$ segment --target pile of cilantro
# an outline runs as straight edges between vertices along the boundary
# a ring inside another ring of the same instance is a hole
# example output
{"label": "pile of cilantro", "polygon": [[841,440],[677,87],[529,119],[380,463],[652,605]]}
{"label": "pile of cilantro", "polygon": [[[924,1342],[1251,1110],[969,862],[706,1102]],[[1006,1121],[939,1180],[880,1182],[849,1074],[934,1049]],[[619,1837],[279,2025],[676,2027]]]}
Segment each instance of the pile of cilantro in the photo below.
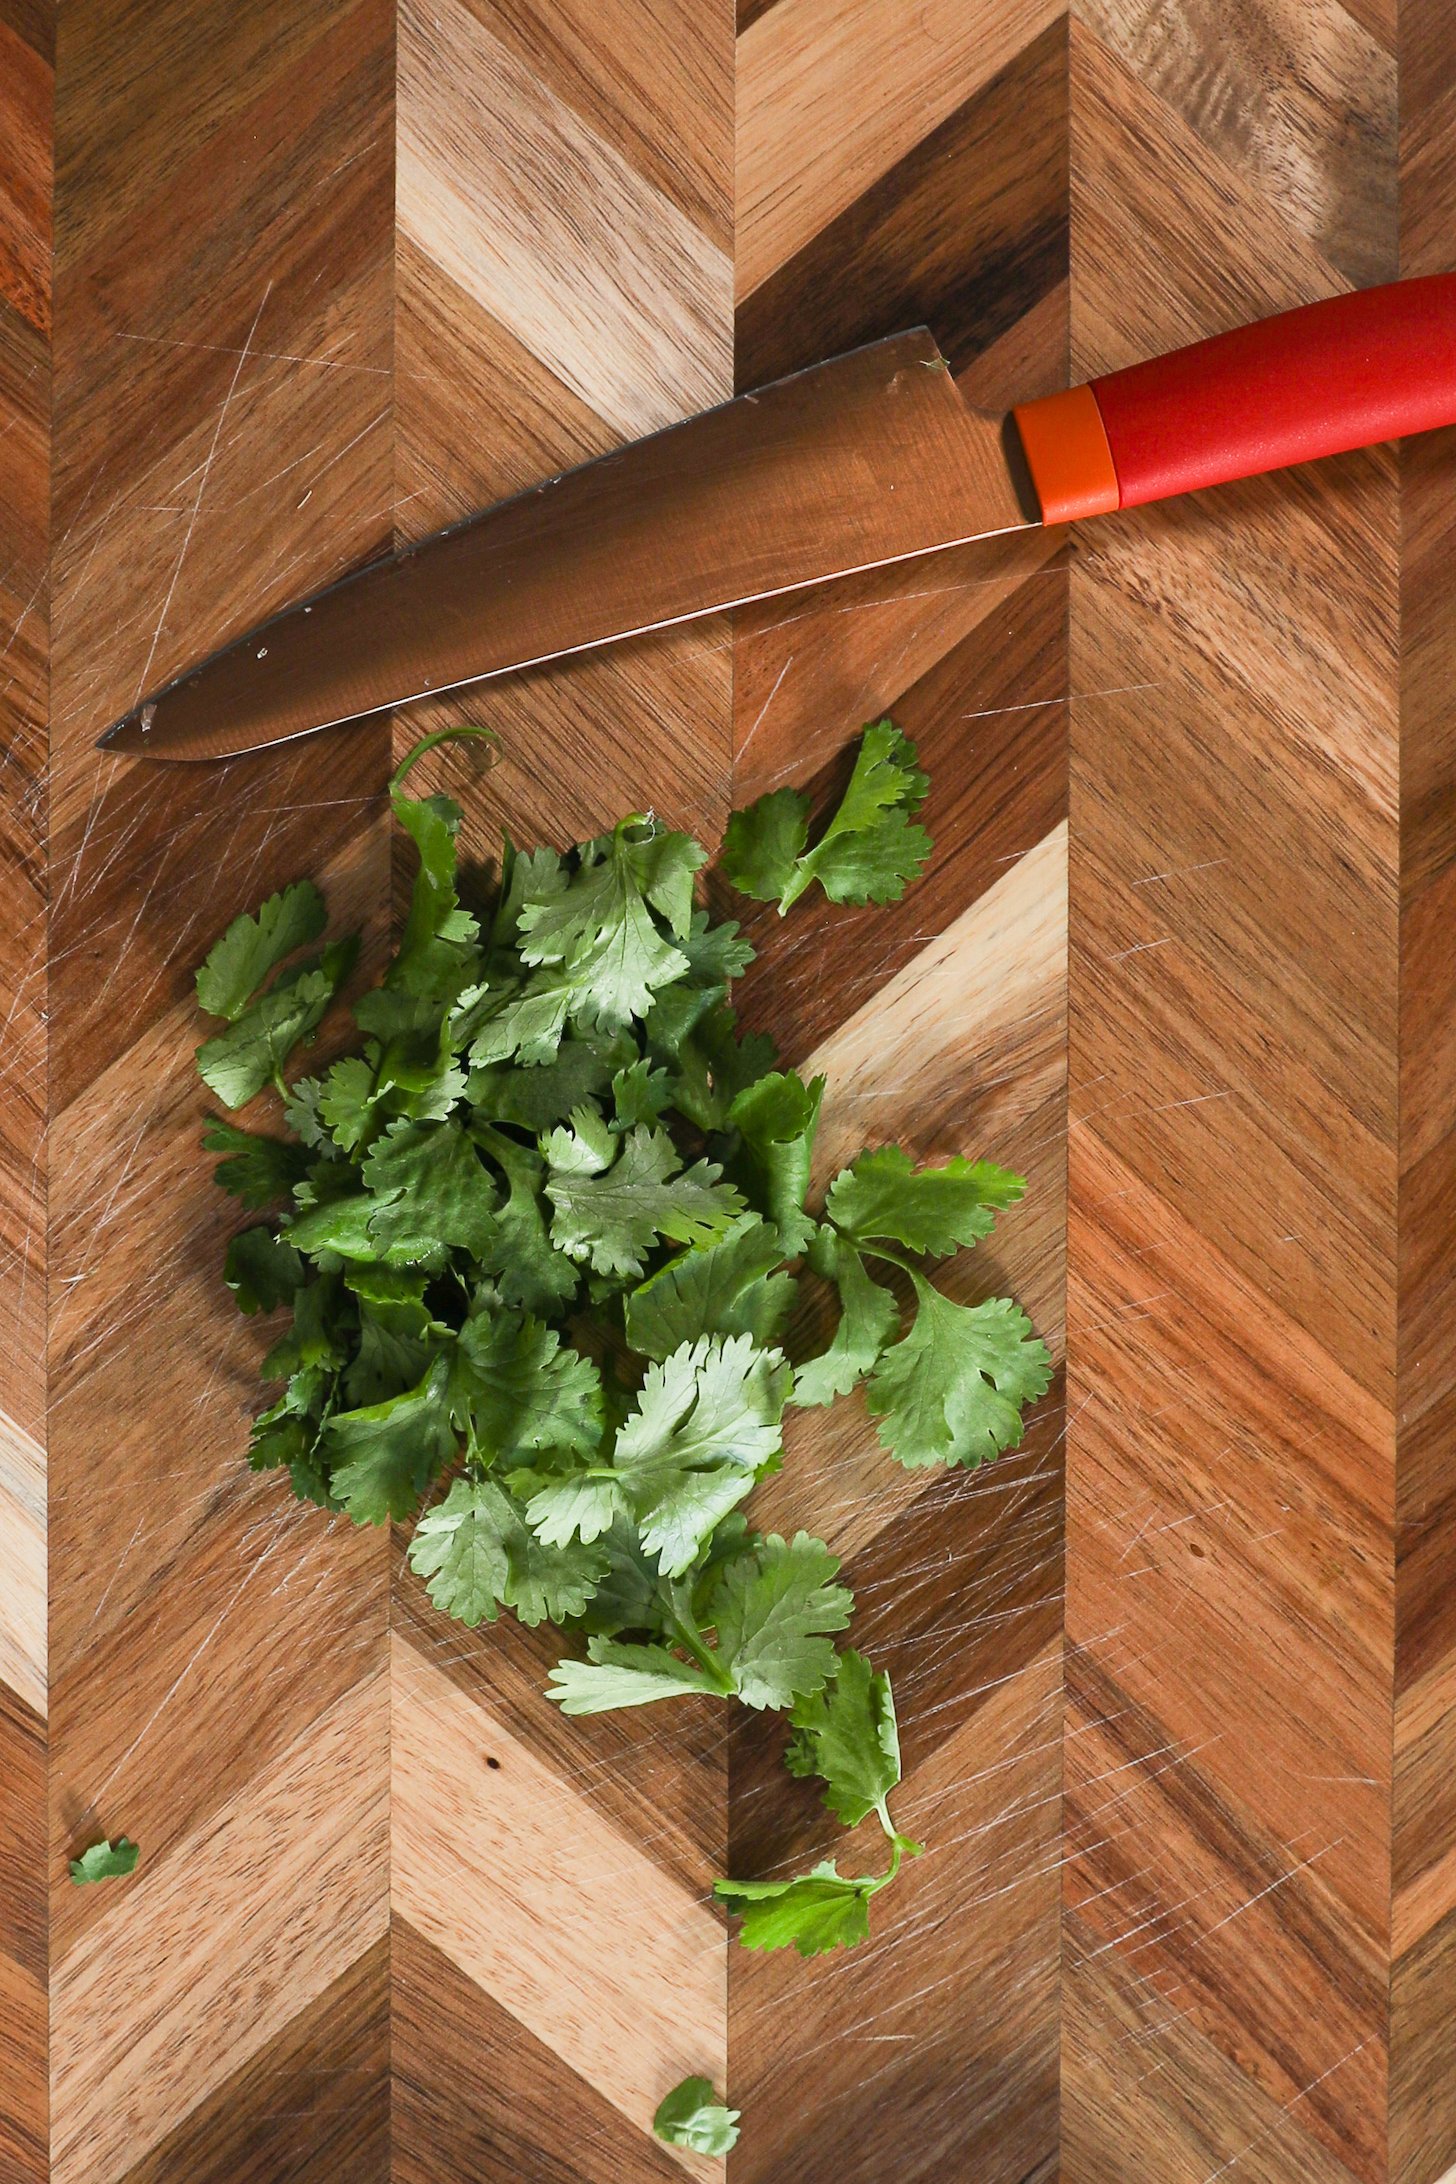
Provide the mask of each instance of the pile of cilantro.
{"label": "pile of cilantro", "polygon": [[[352,1004],[359,1046],[320,1075],[286,1075],[351,971],[355,942],[325,939],[325,903],[305,879],[231,923],[196,976],[199,1006],[221,1026],[197,1051],[202,1078],[229,1110],[276,1092],[287,1133],[209,1122],[218,1183],[260,1216],[229,1243],[224,1276],[242,1312],[283,1319],[261,1371],[282,1390],[254,1423],[251,1465],[286,1471],[296,1494],[362,1524],[412,1524],[408,1558],[438,1609],[472,1628],[501,1614],[561,1627],[569,1641],[549,1684],[565,1715],[706,1695],[788,1715],[788,1770],[823,1780],[825,1803],[847,1829],[876,1814],[890,1845],[883,1875],[843,1877],[832,1860],[797,1878],[717,1884],[747,1946],[814,1954],[867,1937],[870,1900],[917,1850],[890,1817],[901,1761],[890,1681],[856,1650],[836,1648],[854,1605],[822,1540],[759,1534],[744,1507],[756,1483],[781,1466],[786,1409],[828,1404],[859,1386],[888,1455],[903,1466],[979,1466],[1019,1442],[1022,1408],[1048,1386],[1048,1355],[1013,1302],[954,1303],[931,1279],[932,1264],[984,1239],[1022,1179],[965,1157],[919,1168],[895,1146],[863,1152],[817,1196],[810,1182],[824,1080],[777,1068],[771,1040],[738,1027],[730,991],[753,955],[735,923],[713,923],[695,899],[705,850],[640,814],[566,855],[506,846],[492,900],[465,904],[456,875],[461,810],[445,795],[407,796],[402,781],[429,738],[395,775],[392,809],[419,854],[409,917],[383,981]],[[738,891],[786,906],[817,883],[834,902],[893,901],[923,867],[931,845],[913,818],[927,790],[912,747],[887,720],[866,729],[844,800],[810,848],[808,798],[785,789],[732,816],[719,867]],[[806,1278],[837,1291],[837,1330],[819,1355],[791,1355],[797,1288]]]}

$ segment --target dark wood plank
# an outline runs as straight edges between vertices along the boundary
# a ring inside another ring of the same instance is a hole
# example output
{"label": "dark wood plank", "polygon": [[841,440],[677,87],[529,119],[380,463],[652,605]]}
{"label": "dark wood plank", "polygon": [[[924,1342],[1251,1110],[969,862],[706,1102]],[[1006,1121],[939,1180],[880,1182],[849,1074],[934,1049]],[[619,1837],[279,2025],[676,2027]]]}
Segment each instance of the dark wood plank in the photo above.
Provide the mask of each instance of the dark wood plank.
{"label": "dark wood plank", "polygon": [[402,1918],[393,1926],[394,2060],[394,2184],[589,2184],[680,2184],[684,2170],[664,2146],[632,2127],[592,2086],[569,2070],[552,2049],[529,2033]]}
{"label": "dark wood plank", "polygon": [[335,2184],[340,2177],[382,2178],[388,2174],[389,2102],[387,1997],[391,1971],[390,1938],[387,1933],[197,2107],[161,2145],[125,2174],[124,2184],[171,2184],[184,2176],[190,2184]]}

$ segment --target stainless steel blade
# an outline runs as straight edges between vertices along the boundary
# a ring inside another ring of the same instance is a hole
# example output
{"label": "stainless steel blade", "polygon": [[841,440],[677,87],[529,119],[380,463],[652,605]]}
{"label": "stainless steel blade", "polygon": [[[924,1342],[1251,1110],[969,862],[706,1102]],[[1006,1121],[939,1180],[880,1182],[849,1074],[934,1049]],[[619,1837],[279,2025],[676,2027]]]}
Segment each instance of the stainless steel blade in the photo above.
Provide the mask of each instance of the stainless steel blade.
{"label": "stainless steel blade", "polygon": [[229,756],[585,649],[821,581],[1039,522],[1034,496],[1019,475],[1000,419],[963,402],[933,338],[923,327],[888,339],[738,399],[566,474],[346,579],[264,624],[146,700],[99,739],[106,749],[183,761]]}

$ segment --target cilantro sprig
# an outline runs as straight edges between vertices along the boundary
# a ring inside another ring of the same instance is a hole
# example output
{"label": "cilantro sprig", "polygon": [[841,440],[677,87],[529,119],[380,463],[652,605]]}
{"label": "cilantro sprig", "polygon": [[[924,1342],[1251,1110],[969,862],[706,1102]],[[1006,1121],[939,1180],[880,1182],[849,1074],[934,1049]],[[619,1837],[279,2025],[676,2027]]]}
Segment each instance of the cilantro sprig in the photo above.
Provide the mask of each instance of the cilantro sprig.
{"label": "cilantro sprig", "polygon": [[[279,1390],[254,1423],[249,1463],[287,1474],[295,1494],[359,1524],[409,1524],[408,1563],[437,1610],[471,1628],[507,1613],[568,1636],[548,1689],[567,1717],[691,1699],[785,1714],[789,1774],[821,1781],[825,1806],[848,1829],[877,1817],[891,1854],[882,1874],[845,1877],[831,1859],[796,1877],[718,1883],[745,1946],[813,1954],[866,1939],[872,1901],[919,1851],[891,1815],[902,1763],[890,1678],[841,1640],[854,1611],[837,1559],[820,1539],[759,1534],[748,1512],[754,1487],[783,1463],[786,1412],[862,1391],[882,1444],[902,1466],[978,1466],[1017,1444],[1024,1408],[1047,1388],[1050,1359],[1011,1300],[959,1304],[932,1278],[935,1264],[983,1241],[1023,1184],[1001,1168],[959,1157],[920,1167],[897,1145],[865,1151],[817,1192],[813,1152],[826,1083],[779,1066],[771,1040],[737,1025],[731,990],[754,953],[733,922],[713,922],[695,900],[701,845],[639,813],[565,855],[505,845],[494,893],[465,902],[458,872],[461,809],[446,795],[406,795],[403,780],[430,737],[395,775],[392,807],[419,860],[398,950],[378,985],[354,1001],[355,1041],[322,1075],[294,1073],[356,959],[352,937],[328,939],[324,899],[303,879],[230,925],[197,973],[198,1004],[222,1026],[197,1051],[212,1095],[262,1128],[212,1115],[203,1140],[218,1184],[246,1209],[223,1270],[239,1309],[276,1323],[262,1372]],[[907,740],[885,720],[866,729],[842,804],[808,847],[808,798],[781,790],[730,820],[720,868],[739,890],[787,909],[816,881],[834,902],[893,901],[925,864],[931,844],[913,820],[928,786]],[[687,2080],[658,2110],[659,2133],[703,2152],[727,2151],[737,2124],[703,2080]],[[802,1355],[804,1285],[839,1301],[834,1333],[817,1354]]]}

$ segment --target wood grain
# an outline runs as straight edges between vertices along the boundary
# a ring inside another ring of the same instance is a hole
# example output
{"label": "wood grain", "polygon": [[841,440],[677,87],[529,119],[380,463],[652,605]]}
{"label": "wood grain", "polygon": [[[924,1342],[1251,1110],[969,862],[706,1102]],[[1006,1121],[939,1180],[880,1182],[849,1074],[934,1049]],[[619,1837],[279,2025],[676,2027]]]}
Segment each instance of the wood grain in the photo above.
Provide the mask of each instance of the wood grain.
{"label": "wood grain", "polygon": [[[1278,2184],[1436,2184],[1456,2154],[1437,2023],[1450,2026],[1449,1503],[1444,1256],[1449,1236],[1446,950],[1435,941],[1448,862],[1447,607],[1433,567],[1448,554],[1451,449],[1432,439],[1138,513],[1079,541],[1072,614],[1067,1857],[1062,2173],[1078,2184],[1142,2173],[1191,2184],[1226,2175]],[[1450,11],[1404,10],[1399,145],[1393,26],[1377,9],[1146,9],[1083,0],[1073,30],[1072,341],[1079,376],[1354,281],[1449,263],[1431,122],[1450,76]]]}
{"label": "wood grain", "polygon": [[0,942],[0,1387],[0,1877],[0,2170],[24,2184],[46,2177],[48,2124],[45,1896],[45,1763],[48,1690],[45,1437],[46,747],[49,706],[50,366],[53,21],[50,8],[8,2],[0,8]]}
{"label": "wood grain", "polygon": [[[1456,1996],[1456,1589],[1456,1345],[1449,1306],[1456,1249],[1456,1034],[1452,1010],[1450,920],[1456,897],[1456,748],[1449,695],[1456,680],[1456,616],[1445,576],[1456,530],[1453,434],[1406,444],[1400,458],[1403,529],[1400,688],[1402,710],[1400,1000],[1399,1336],[1397,1370],[1396,1592],[1390,2159],[1391,2184],[1424,2184],[1456,2164],[1456,2094],[1445,2059]],[[1449,91],[1453,40],[1448,11],[1419,0],[1402,11],[1401,243],[1403,268],[1414,274],[1450,269],[1456,192],[1456,104]]]}
{"label": "wood grain", "polygon": [[[391,1871],[397,1970],[392,1984],[393,2174],[403,2184],[514,2177],[619,2184],[722,2171],[702,2158],[671,2153],[650,2135],[655,2105],[690,2070],[724,2081],[727,2050],[726,1935],[708,1892],[724,1866],[728,1766],[723,1724],[714,1708],[660,1708],[649,1721],[566,1722],[544,1694],[560,1636],[507,1623],[470,1632],[440,1617],[402,1561],[395,1576],[395,1828]],[[687,11],[672,0],[594,9],[573,0],[400,0],[396,262],[396,529],[405,539],[731,393],[732,13],[727,0]],[[494,756],[447,746],[420,769],[462,802],[471,854],[490,860],[501,838],[570,844],[641,808],[716,841],[727,813],[733,662],[724,627],[710,623],[506,680],[472,696],[410,709],[395,725],[401,754],[422,728],[460,718],[488,721],[500,739]],[[400,857],[395,882],[401,901],[413,860]]]}
{"label": "wood grain", "polygon": [[[988,2184],[1047,2184],[1057,2170],[1057,2015],[1062,1403],[1057,1389],[1032,1423],[1023,1455],[982,1475],[932,1483],[893,1466],[858,1401],[794,1418],[784,1471],[756,1496],[757,1522],[819,1531],[842,1554],[861,1606],[855,1629],[895,1678],[906,1765],[900,1821],[932,1846],[879,1905],[872,1945],[852,1957],[730,1960],[729,2092],[745,2118],[732,2170],[741,2180],[974,2176]],[[856,912],[803,902],[787,925],[750,907],[744,923],[761,956],[741,987],[744,1013],[773,1030],[790,1060],[829,1077],[818,1164],[824,1180],[866,1143],[897,1141],[927,1160],[963,1151],[1004,1161],[1032,1179],[1026,1200],[949,1280],[965,1299],[1014,1288],[1057,1349],[1063,1313],[1065,1032],[1066,578],[1054,542],[1032,538],[988,556],[952,555],[738,618],[734,801],[794,782],[825,809],[842,789],[857,729],[886,711],[912,736],[933,783],[924,818],[937,848],[925,879],[896,908]],[[1035,384],[1065,383],[1067,82],[1065,11],[980,1],[907,10],[780,0],[747,12],[739,42],[737,371],[744,385],[923,318],[975,401],[994,408]],[[874,1870],[875,1844],[843,1844],[811,1788],[788,1780],[772,1723],[734,1729],[729,1846],[735,1875],[794,1871],[833,1849],[847,1870]]]}
{"label": "wood grain", "polygon": [[[281,2176],[333,2141],[364,2184],[386,2177],[387,1997],[374,1972],[388,1917],[384,1542],[339,1536],[241,1465],[264,1334],[239,1321],[217,1279],[229,1222],[197,1140],[207,1104],[193,1072],[192,968],[227,919],[304,870],[321,873],[337,920],[382,931],[388,881],[379,800],[386,740],[374,731],[193,781],[98,760],[91,738],[140,686],[389,538],[392,11],[374,1],[236,9],[176,0],[139,17],[117,0],[90,0],[62,22],[57,57],[50,834],[50,1235],[49,1394],[53,1707],[49,1801],[52,2174],[98,2184],[133,2172]],[[84,1844],[126,1831],[142,1845],[141,1867],[123,1887],[74,1890],[64,1865]],[[347,2046],[318,2031],[326,1995],[354,2031]]]}

